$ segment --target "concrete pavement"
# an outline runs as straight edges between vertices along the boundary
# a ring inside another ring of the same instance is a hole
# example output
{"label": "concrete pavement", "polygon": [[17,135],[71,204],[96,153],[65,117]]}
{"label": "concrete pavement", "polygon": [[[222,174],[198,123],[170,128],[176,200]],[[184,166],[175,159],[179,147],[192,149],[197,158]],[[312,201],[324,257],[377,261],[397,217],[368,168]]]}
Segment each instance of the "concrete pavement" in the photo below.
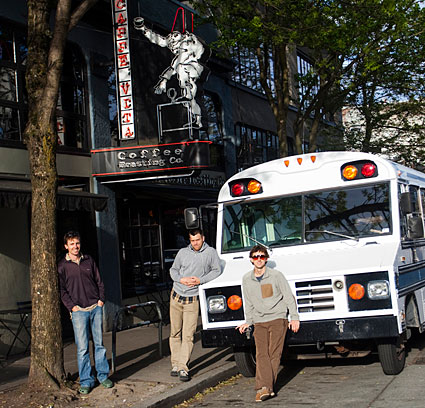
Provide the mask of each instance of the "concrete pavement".
{"label": "concrete pavement", "polygon": [[[163,358],[159,358],[158,345],[158,330],[156,326],[151,325],[123,331],[117,333],[116,364],[116,371],[110,377],[115,383],[115,388],[107,390],[97,386],[85,399],[85,406],[95,407],[99,406],[106,407],[171,407],[193,396],[198,392],[215,385],[238,372],[230,349],[202,349],[199,330],[196,334],[190,367],[192,379],[188,382],[183,383],[178,378],[170,376],[170,363],[168,342],[169,330],[169,325],[163,327]],[[14,387],[26,381],[30,363],[30,356],[13,357],[3,363],[0,372],[0,392]],[[68,343],[64,348],[65,371],[75,381],[78,376],[75,343]],[[104,343],[107,349],[107,356],[111,359],[111,339],[113,335],[109,332],[104,334]]]}

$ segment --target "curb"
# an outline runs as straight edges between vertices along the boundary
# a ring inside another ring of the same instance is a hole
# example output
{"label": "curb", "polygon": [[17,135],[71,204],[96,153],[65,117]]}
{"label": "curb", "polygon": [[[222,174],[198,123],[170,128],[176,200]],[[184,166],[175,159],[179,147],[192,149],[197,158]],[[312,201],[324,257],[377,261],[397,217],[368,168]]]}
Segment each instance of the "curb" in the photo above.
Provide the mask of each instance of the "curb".
{"label": "curb", "polygon": [[238,370],[234,362],[232,362],[214,369],[198,377],[196,376],[188,383],[183,383],[154,398],[143,401],[139,408],[170,408],[190,398],[208,388],[216,385],[220,382],[225,380],[237,374]]}

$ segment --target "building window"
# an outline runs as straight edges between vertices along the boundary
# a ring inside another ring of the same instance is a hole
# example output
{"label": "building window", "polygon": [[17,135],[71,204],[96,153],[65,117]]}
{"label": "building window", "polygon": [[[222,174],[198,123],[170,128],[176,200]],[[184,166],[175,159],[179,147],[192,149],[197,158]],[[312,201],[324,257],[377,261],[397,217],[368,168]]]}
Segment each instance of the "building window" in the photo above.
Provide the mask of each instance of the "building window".
{"label": "building window", "polygon": [[214,143],[221,144],[223,143],[223,128],[222,113],[221,104],[218,96],[215,94],[205,92],[203,95],[203,103],[206,111],[207,119],[208,124],[206,129],[201,129],[201,140],[209,140]]}
{"label": "building window", "polygon": [[233,47],[231,51],[232,57],[236,63],[235,67],[232,74],[232,79],[237,83],[241,84],[259,92],[263,93],[264,92],[260,82],[260,69],[257,57],[253,52],[245,48],[239,47],[235,46],[237,47]]}
{"label": "building window", "polygon": [[[0,141],[15,142],[21,142],[28,115],[27,95],[25,87],[25,73],[27,57],[27,51],[26,39],[22,30],[14,28],[8,23],[0,21]],[[68,44],[64,54],[64,64],[58,100],[57,113],[58,145],[62,146],[81,149],[89,149],[87,131],[88,123],[87,116],[85,78],[85,64],[84,57],[78,47]]]}
{"label": "building window", "polygon": [[87,116],[85,78],[85,69],[84,58],[78,47],[68,44],[65,50],[64,57],[64,62],[57,107],[58,144],[61,146],[72,147],[80,149],[88,149],[87,124]]}
{"label": "building window", "polygon": [[111,139],[116,141],[119,139],[118,120],[117,90],[116,89],[116,73],[114,63],[108,65],[108,101],[109,119],[111,135]]}
{"label": "building window", "polygon": [[278,137],[275,133],[241,124],[237,124],[235,127],[235,134],[240,141],[240,145],[237,151],[237,165],[239,171],[258,164],[275,159],[279,157],[279,146]]}
{"label": "building window", "polygon": [[301,104],[301,110],[310,103],[310,102],[318,92],[319,86],[319,78],[315,72],[313,64],[311,60],[301,54],[297,54],[298,83],[299,100]]}
{"label": "building window", "polygon": [[26,97],[24,89],[24,79],[27,51],[25,37],[18,32],[16,32],[0,21],[0,140],[14,141],[18,141],[22,140],[22,135],[27,117],[26,101]]}

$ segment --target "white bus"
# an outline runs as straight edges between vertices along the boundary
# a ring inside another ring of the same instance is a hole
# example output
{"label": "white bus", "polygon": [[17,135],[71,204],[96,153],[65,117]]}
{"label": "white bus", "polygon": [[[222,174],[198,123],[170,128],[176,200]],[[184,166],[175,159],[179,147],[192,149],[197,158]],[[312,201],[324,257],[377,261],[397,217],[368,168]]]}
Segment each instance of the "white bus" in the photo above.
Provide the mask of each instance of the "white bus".
{"label": "white bus", "polygon": [[[252,268],[249,258],[250,248],[258,242],[266,246],[271,254],[268,265],[282,272],[288,281],[296,300],[301,322],[300,331],[295,334],[288,331],[286,343],[293,350],[302,350],[314,347],[316,351],[339,356],[352,356],[376,349],[384,372],[391,375],[401,373],[405,363],[405,345],[414,327],[421,332],[425,329],[425,248],[424,225],[425,201],[425,174],[371,154],[350,152],[324,152],[283,158],[261,164],[242,171],[229,179],[219,193],[218,203],[216,247],[225,269],[219,278],[200,287],[200,299],[202,322],[202,342],[204,347],[233,346],[237,365],[243,375],[250,376],[255,375],[255,359],[252,336],[238,333],[234,328],[244,322],[242,276]],[[195,227],[198,219],[194,209],[186,209],[187,228]]]}

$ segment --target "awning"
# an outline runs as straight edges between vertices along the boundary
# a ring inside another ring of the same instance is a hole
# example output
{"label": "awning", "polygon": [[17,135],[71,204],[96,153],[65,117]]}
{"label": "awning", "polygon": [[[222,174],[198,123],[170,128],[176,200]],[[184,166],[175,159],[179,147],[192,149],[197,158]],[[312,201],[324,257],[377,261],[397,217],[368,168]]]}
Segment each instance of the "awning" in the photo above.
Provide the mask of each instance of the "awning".
{"label": "awning", "polygon": [[[106,209],[107,205],[108,196],[104,195],[58,187],[57,204],[57,209],[62,210],[77,211],[75,210],[94,211],[102,211]],[[30,206],[31,202],[31,184],[29,181],[17,180],[0,180],[0,207],[15,208],[20,208]]]}

